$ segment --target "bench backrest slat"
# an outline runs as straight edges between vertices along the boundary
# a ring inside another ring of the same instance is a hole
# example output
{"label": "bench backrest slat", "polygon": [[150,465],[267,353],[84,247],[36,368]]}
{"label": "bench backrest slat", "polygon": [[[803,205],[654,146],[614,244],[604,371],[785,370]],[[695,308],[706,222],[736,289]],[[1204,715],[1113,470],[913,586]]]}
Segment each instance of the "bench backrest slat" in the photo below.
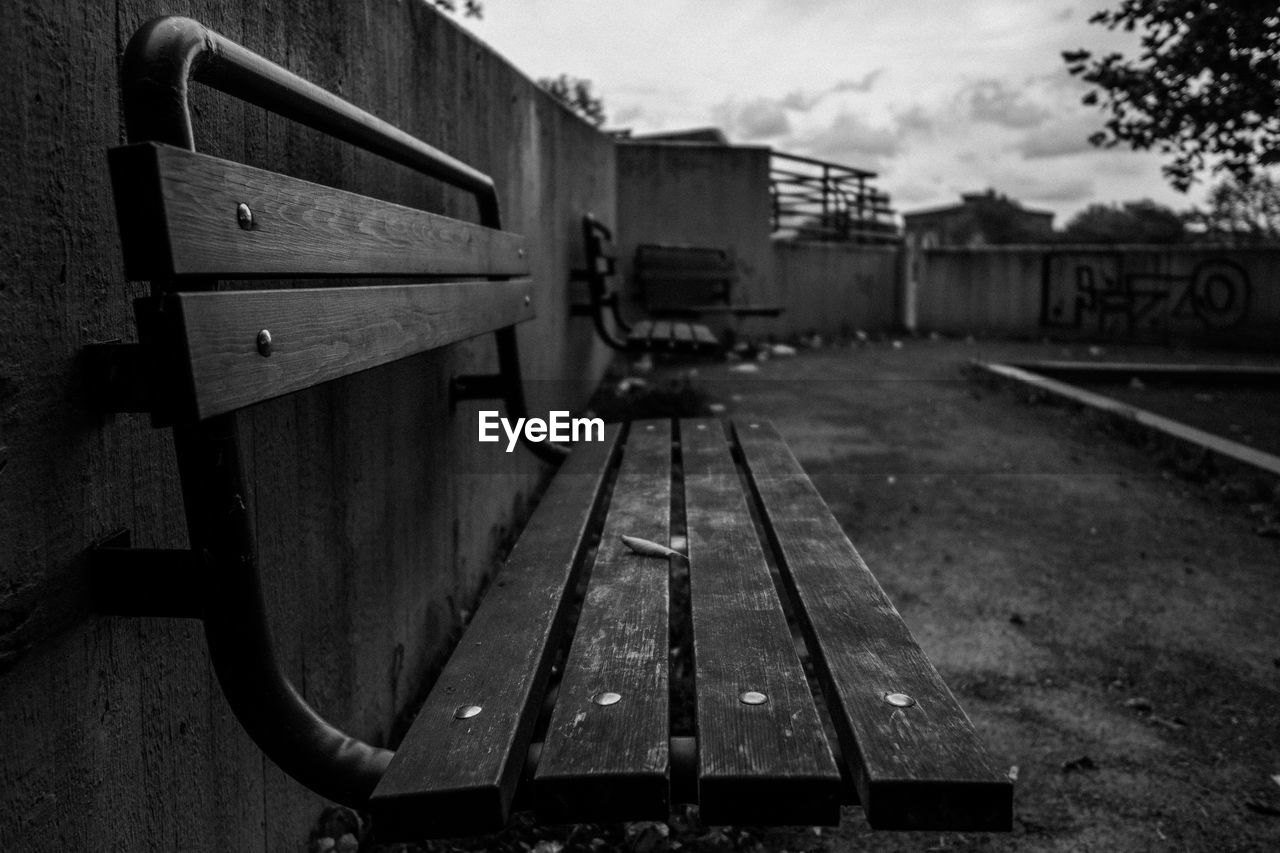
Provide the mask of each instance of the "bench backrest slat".
{"label": "bench backrest slat", "polygon": [[671,244],[643,244],[637,247],[635,258],[635,278],[647,306],[653,311],[663,311],[680,307],[705,307],[711,304],[729,304],[731,287],[736,279],[736,270],[726,251],[720,248]]}
{"label": "bench backrest slat", "polygon": [[213,278],[448,276],[517,276],[529,273],[524,239],[518,235],[325,186],[163,144],[143,143],[113,149],[109,155],[128,277],[137,281],[189,276]]}
{"label": "bench backrest slat", "polygon": [[[532,318],[531,280],[514,279],[502,281],[472,281],[452,283],[251,291],[183,292],[144,302],[161,308],[141,313],[155,339],[173,341],[186,353],[189,374],[170,385],[177,398],[173,414],[183,420],[208,418]],[[264,332],[271,338],[269,344],[258,340]]]}
{"label": "bench backrest slat", "polygon": [[666,269],[695,270],[717,273],[722,276],[731,275],[734,270],[725,250],[719,248],[665,244],[643,244],[637,247],[637,264],[645,269],[654,271]]}

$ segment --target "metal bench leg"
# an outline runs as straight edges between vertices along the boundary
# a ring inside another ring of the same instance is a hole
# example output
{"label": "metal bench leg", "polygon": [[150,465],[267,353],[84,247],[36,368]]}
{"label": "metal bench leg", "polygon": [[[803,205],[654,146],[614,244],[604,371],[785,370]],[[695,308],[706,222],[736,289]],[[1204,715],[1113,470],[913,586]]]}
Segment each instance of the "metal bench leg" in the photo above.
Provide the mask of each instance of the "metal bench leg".
{"label": "metal bench leg", "polygon": [[90,551],[92,579],[99,611],[119,615],[155,615],[202,618],[210,658],[226,699],[241,725],[269,759],[302,784],[338,803],[362,809],[390,761],[393,752],[366,743],[335,728],[310,707],[280,667],[266,613],[252,523],[244,498],[245,492],[235,414],[213,418],[196,425],[175,427],[174,435],[191,545],[190,551],[130,550],[123,536]]}

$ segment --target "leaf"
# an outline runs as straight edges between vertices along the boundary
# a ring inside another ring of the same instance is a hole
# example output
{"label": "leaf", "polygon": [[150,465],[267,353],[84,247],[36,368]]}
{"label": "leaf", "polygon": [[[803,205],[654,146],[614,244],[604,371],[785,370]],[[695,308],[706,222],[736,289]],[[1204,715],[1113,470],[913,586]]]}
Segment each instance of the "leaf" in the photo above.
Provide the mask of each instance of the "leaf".
{"label": "leaf", "polygon": [[670,547],[642,538],[625,535],[619,536],[623,543],[634,552],[643,556],[666,557],[679,557],[684,559],[684,555]]}

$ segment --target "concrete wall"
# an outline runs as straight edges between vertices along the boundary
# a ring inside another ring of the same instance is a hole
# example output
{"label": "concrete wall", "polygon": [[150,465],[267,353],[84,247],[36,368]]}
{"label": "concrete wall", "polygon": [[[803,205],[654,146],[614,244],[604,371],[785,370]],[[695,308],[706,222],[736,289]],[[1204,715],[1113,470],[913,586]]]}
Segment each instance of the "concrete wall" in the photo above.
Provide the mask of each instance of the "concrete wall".
{"label": "concrete wall", "polygon": [[[115,338],[135,340],[130,301],[148,285],[124,282],[104,152],[123,140],[116,81],[122,47],[140,23],[160,13],[190,16],[495,176],[509,228],[530,236],[540,317],[519,333],[533,409],[582,405],[609,357],[585,321],[568,318],[567,270],[581,255],[578,217],[588,209],[615,220],[614,145],[539,92],[533,84],[425,4],[374,1],[328,4],[130,0],[113,4],[17,0],[0,31],[0,53],[7,58],[0,127],[0,162],[6,176],[0,232],[0,726],[6,745],[0,764],[0,848],[7,850],[301,850],[322,803],[265,761],[232,718],[213,679],[198,622],[94,616],[79,558],[93,540],[126,527],[138,546],[181,548],[187,543],[170,437],[139,416],[97,417],[82,404],[75,358],[84,343]],[[260,406],[242,419],[269,604],[283,663],[306,697],[336,724],[374,743],[390,742],[424,686],[438,654],[527,506],[542,469],[529,455],[475,443],[477,404],[450,411],[446,394],[450,375],[495,366],[491,335]],[[196,91],[197,146],[208,152],[455,215],[474,216],[472,201],[213,92]]]}
{"label": "concrete wall", "polygon": [[1248,249],[1206,246],[1166,247],[1140,246],[1012,246],[971,249],[922,249],[908,257],[908,277],[914,284],[918,324],[921,329],[966,333],[1100,337],[1114,339],[1199,342],[1212,345],[1275,347],[1280,338],[1280,249]]}
{"label": "concrete wall", "polygon": [[[733,298],[735,303],[778,304],[781,295],[775,280],[770,239],[769,150],[765,148],[665,142],[636,142],[619,142],[617,149],[618,191],[617,246],[621,279],[634,296],[632,267],[636,245],[647,243],[682,243],[725,248],[732,253],[739,275]],[[768,329],[768,320],[744,320],[746,324],[761,323]],[[726,322],[723,318],[707,318],[710,325]]]}
{"label": "concrete wall", "polygon": [[857,330],[881,330],[900,325],[900,249],[895,246],[877,246],[836,243],[775,241],[773,246],[776,281],[786,312],[776,320],[770,321],[780,336],[818,332],[826,336],[849,334]]}

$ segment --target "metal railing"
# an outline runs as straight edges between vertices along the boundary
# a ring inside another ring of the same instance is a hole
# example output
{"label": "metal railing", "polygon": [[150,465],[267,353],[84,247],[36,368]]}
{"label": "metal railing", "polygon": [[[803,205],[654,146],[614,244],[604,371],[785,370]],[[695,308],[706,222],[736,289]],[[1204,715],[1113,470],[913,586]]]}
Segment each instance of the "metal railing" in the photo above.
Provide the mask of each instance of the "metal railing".
{"label": "metal railing", "polygon": [[871,185],[876,173],[826,161],[774,151],[771,158],[770,187],[772,199],[772,232],[778,237],[799,240],[834,241],[868,243],[897,243],[902,238],[888,194]]}

